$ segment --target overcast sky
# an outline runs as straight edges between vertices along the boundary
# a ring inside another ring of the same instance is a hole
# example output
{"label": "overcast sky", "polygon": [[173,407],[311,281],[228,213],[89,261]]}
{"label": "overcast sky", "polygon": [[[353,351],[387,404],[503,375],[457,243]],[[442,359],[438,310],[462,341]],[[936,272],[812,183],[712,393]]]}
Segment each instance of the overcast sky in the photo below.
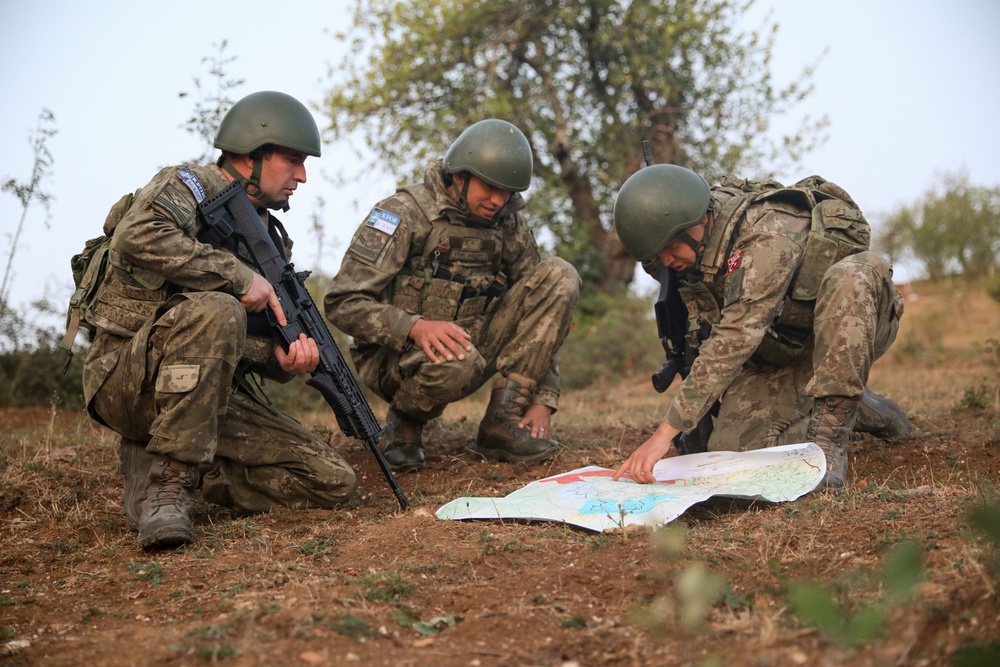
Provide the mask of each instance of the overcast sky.
{"label": "overcast sky", "polygon": [[[145,184],[158,169],[201,154],[201,144],[180,127],[193,110],[192,101],[178,98],[179,91],[194,92],[193,77],[209,78],[202,59],[215,54],[215,45],[228,39],[227,55],[237,56],[226,72],[247,82],[232,97],[266,89],[282,90],[312,105],[322,100],[330,64],[339,60],[339,45],[329,33],[348,26],[349,3],[338,0],[288,0],[281,2],[208,0],[153,3],[118,1],[0,0],[0,23],[7,35],[0,43],[2,105],[0,111],[0,178],[27,181],[33,161],[28,138],[43,107],[53,111],[58,134],[48,142],[55,165],[43,188],[54,196],[48,228],[42,208],[32,207],[13,264],[12,303],[21,305],[50,291],[61,302],[70,292],[69,258],[99,231],[109,207],[123,194]],[[958,0],[949,3],[927,0],[758,0],[757,15],[770,8],[780,26],[773,65],[777,83],[786,83],[828,49],[815,75],[816,93],[795,114],[830,117],[829,142],[808,157],[801,173],[776,175],[786,183],[815,172],[847,188],[877,225],[879,213],[916,201],[945,172],[965,170],[975,185],[1000,186],[1000,132],[996,117],[1000,104],[1000,1]],[[327,201],[323,221],[328,243],[319,269],[335,273],[347,241],[372,203],[393,191],[394,178],[374,173],[348,191],[332,186],[322,171],[361,169],[361,163],[342,147],[325,146],[323,158],[308,160],[309,182],[299,189],[283,219],[297,241],[297,268],[317,268],[309,227],[318,196]],[[22,212],[15,197],[0,192],[0,270],[6,269],[10,240]]]}

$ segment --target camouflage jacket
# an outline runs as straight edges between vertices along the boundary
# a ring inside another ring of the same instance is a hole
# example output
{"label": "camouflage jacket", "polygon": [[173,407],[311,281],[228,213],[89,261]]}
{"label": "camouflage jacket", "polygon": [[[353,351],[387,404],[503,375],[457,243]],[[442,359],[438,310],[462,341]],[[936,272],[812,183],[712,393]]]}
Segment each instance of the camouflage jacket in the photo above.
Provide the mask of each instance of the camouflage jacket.
{"label": "camouflage jacket", "polygon": [[[452,196],[445,185],[442,160],[434,160],[426,169],[423,183],[402,187],[394,195],[377,203],[365,222],[358,228],[346,253],[339,271],[330,284],[324,300],[327,319],[353,338],[357,354],[367,354],[373,347],[386,346],[400,352],[408,342],[408,332],[421,316],[419,308],[402,307],[393,301],[393,288],[398,276],[424,269],[434,248],[428,248],[428,238],[435,238],[435,225],[445,225],[454,229],[456,236],[475,237],[478,248],[486,244],[497,254],[492,265],[509,286],[519,281],[528,270],[540,263],[540,253],[532,231],[522,213],[525,201],[516,193],[493,221],[474,218]],[[539,389],[558,393],[557,355],[551,369],[539,384]],[[425,202],[423,209],[418,198]]]}
{"label": "camouflage jacket", "polygon": [[[106,323],[99,330],[87,362],[115,350],[151,317],[168,297],[180,291],[221,291],[239,297],[249,291],[254,271],[233,253],[215,248],[197,240],[200,224],[195,195],[179,176],[184,168],[194,174],[208,198],[230,183],[220,168],[214,164],[205,166],[185,165],[164,168],[145,186],[138,191],[131,206],[120,220],[109,217],[104,233],[112,235],[110,263],[99,304],[95,309]],[[290,377],[279,368],[273,354],[273,341],[268,337],[248,336],[244,355],[261,375],[284,381]],[[271,214],[264,212],[261,219],[269,225]],[[291,242],[287,240],[285,254],[290,255]]]}
{"label": "camouflage jacket", "polygon": [[[699,354],[673,403],[668,408],[665,419],[671,426],[685,432],[692,430],[700,419],[723,394],[757,350],[780,310],[802,260],[804,248],[811,228],[811,211],[777,198],[750,204],[741,215],[720,222],[709,232],[699,271],[684,276],[681,292],[692,320],[712,324],[711,335],[699,345]],[[717,211],[724,208],[733,195],[713,188]],[[646,267],[656,275],[659,267]]]}

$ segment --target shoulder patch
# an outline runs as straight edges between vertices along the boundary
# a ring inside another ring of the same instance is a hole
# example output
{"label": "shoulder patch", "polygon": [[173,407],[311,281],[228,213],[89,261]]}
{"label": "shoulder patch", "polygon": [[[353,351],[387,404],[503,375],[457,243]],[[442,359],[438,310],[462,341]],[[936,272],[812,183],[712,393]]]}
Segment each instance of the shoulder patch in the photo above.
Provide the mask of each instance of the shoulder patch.
{"label": "shoulder patch", "polygon": [[177,222],[181,223],[191,218],[195,212],[195,207],[191,199],[191,194],[187,188],[183,187],[176,181],[170,180],[153,199],[153,205],[158,207]]}
{"label": "shoulder patch", "polygon": [[183,167],[177,172],[177,176],[188,188],[199,204],[206,198],[206,192],[204,186],[195,174],[187,167]]}
{"label": "shoulder patch", "polygon": [[742,250],[738,250],[736,253],[727,260],[727,269],[725,275],[727,276],[733,272],[740,267],[741,262]]}
{"label": "shoulder patch", "polygon": [[365,224],[386,234],[390,235],[394,234],[400,222],[400,216],[376,207],[372,209]]}
{"label": "shoulder patch", "polygon": [[364,224],[357,231],[348,250],[352,254],[368,263],[377,263],[391,240],[401,221],[400,215],[376,207],[372,210]]}

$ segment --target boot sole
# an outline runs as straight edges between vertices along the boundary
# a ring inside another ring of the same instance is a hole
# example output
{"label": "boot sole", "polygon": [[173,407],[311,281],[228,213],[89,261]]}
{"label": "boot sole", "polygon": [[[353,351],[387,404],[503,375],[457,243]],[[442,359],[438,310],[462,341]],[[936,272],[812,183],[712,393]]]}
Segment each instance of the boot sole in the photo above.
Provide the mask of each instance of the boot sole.
{"label": "boot sole", "polygon": [[169,548],[174,548],[194,542],[194,536],[193,531],[189,526],[173,525],[163,526],[146,535],[140,534],[138,538],[138,542],[141,548],[146,549]]}
{"label": "boot sole", "polygon": [[871,434],[876,437],[894,442],[903,442],[912,437],[912,426],[908,417],[901,407],[893,401],[865,387],[856,422],[854,426],[854,431]]}
{"label": "boot sole", "polygon": [[551,449],[533,455],[519,456],[503,450],[494,449],[482,447],[477,443],[469,449],[490,461],[518,464],[532,465],[543,462],[553,457],[558,453],[559,449],[558,445],[553,445]]}

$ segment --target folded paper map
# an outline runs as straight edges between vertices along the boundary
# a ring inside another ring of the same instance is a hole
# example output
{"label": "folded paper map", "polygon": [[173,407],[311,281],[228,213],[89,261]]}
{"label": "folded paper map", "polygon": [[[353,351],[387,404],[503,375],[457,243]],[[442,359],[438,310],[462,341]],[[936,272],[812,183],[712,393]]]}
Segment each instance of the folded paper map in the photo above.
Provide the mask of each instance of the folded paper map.
{"label": "folded paper map", "polygon": [[513,519],[563,522],[600,532],[637,524],[659,526],[672,521],[693,505],[714,496],[721,496],[777,502],[793,501],[816,488],[826,471],[826,462],[822,450],[812,442],[743,452],[707,452],[663,459],[654,466],[655,483],[638,484],[628,478],[612,481],[613,470],[593,466],[585,467],[536,481],[502,498],[467,497],[454,500],[441,507],[435,515],[441,519]]}

